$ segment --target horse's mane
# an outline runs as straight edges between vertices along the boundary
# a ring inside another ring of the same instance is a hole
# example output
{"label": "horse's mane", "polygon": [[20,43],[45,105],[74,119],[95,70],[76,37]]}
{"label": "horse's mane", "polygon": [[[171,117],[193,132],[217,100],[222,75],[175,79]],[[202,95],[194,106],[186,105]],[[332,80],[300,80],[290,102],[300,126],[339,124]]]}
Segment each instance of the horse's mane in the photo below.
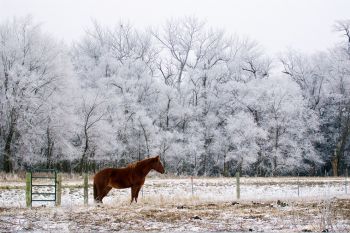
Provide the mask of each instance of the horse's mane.
{"label": "horse's mane", "polygon": [[137,163],[138,162],[133,162],[129,164],[125,167],[130,168],[135,168]]}
{"label": "horse's mane", "polygon": [[155,159],[153,158],[148,158],[146,159],[145,159],[138,161],[133,162],[127,165],[127,169],[128,168],[134,169],[137,165],[152,161],[153,160]]}

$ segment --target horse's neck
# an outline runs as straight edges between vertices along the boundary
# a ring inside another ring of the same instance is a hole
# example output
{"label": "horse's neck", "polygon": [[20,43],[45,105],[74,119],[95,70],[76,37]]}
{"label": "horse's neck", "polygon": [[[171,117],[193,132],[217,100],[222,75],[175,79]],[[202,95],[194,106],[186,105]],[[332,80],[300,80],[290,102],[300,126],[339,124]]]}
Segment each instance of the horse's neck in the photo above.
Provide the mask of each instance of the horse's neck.
{"label": "horse's neck", "polygon": [[151,169],[150,162],[152,161],[144,160],[146,161],[141,161],[136,164],[135,169],[138,169],[136,170],[140,171],[140,175],[144,177],[150,172],[152,168]]}

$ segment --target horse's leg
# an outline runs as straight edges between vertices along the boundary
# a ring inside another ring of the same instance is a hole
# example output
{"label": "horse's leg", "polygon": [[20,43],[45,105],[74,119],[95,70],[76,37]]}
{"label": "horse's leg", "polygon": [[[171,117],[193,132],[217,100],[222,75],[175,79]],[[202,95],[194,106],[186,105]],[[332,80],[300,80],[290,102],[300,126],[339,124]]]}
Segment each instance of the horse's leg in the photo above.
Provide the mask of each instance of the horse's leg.
{"label": "horse's leg", "polygon": [[100,194],[99,198],[100,198],[101,203],[102,203],[102,199],[108,194],[108,192],[113,188],[109,186],[106,186],[102,191]]}
{"label": "horse's leg", "polygon": [[102,203],[102,199],[106,196],[111,189],[112,188],[105,183],[98,183],[100,184],[95,184],[97,185],[93,188],[96,188],[96,197],[95,199],[97,203]]}
{"label": "horse's leg", "polygon": [[140,190],[142,186],[143,185],[138,185],[140,186],[132,186],[131,189],[131,200],[130,205],[133,201],[134,199],[137,204],[138,195]]}
{"label": "horse's leg", "polygon": [[97,185],[95,182],[93,186],[94,190],[94,198],[97,204],[98,203],[102,203],[102,199],[100,198],[101,190],[102,189],[101,185]]}
{"label": "horse's leg", "polygon": [[136,190],[136,186],[132,186],[131,189],[131,199],[130,204],[132,204],[134,197],[134,195]]}
{"label": "horse's leg", "polygon": [[135,202],[137,203],[138,196],[139,192],[142,187],[142,185],[138,186],[137,187],[135,193],[134,199],[135,197]]}

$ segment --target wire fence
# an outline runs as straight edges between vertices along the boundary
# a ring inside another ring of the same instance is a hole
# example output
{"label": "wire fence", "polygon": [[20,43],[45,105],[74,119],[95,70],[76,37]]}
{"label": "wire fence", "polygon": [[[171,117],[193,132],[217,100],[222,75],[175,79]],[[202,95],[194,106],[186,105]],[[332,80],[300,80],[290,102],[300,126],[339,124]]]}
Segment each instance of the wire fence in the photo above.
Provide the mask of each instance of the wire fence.
{"label": "wire fence", "polygon": [[[217,178],[193,177],[161,179],[163,178],[147,178],[140,194],[139,201],[164,201],[174,203],[183,201],[204,202],[236,201],[241,200],[279,200],[298,199],[302,200],[313,199],[326,199],[335,197],[350,198],[349,185],[348,176],[340,177],[240,177],[237,173],[237,177]],[[62,206],[87,205],[91,205],[94,203],[92,191],[92,176],[85,175],[82,177],[71,180],[64,176],[62,179],[62,187],[59,193]],[[26,207],[26,190],[31,190],[20,185],[4,186],[9,184],[0,181],[0,207]],[[126,189],[112,189],[109,194],[105,197],[104,203],[111,204],[118,202],[122,202],[129,203],[130,195],[130,188]],[[50,203],[43,204],[49,206]]]}

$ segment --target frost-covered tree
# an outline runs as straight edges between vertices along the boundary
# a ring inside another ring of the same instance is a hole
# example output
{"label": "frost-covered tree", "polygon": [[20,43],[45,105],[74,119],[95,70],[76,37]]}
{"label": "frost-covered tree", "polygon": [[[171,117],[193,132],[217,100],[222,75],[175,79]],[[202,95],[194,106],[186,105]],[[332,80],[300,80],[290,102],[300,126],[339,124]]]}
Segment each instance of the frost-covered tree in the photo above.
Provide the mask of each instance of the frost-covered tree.
{"label": "frost-covered tree", "polygon": [[327,78],[327,73],[330,68],[328,53],[321,52],[310,57],[304,55],[295,51],[289,51],[284,55],[280,59],[283,66],[283,72],[292,78],[300,87],[302,91],[303,96],[308,102],[309,108],[319,111],[321,105],[324,97],[324,85]]}
{"label": "frost-covered tree", "polygon": [[[227,87],[232,81],[246,82],[250,80],[267,76],[269,69],[269,60],[262,57],[257,45],[249,40],[242,40],[237,37],[227,37],[223,31],[211,29],[203,22],[195,18],[182,18],[175,20],[168,21],[161,30],[152,33],[162,50],[157,63],[159,77],[169,86],[166,96],[165,113],[166,130],[179,133],[181,139],[176,140],[173,144],[180,144],[178,148],[183,148],[182,156],[173,157],[175,164],[187,171],[191,169],[193,174],[219,174],[223,172],[221,168],[224,163],[225,157],[222,153],[221,147],[219,142],[227,139],[222,132],[222,128],[226,121],[226,117],[234,112],[235,105],[227,106],[228,100],[225,95]],[[196,144],[191,142],[196,140]]]}
{"label": "frost-covered tree", "polygon": [[349,66],[350,62],[349,47],[349,21],[338,21],[335,26],[335,30],[342,33],[345,37],[345,41],[328,51],[309,56],[303,55],[296,52],[288,52],[281,60],[284,67],[284,73],[288,75],[298,84],[302,91],[304,97],[308,102],[309,108],[316,111],[320,120],[321,130],[323,138],[318,144],[317,148],[326,164],[326,170],[333,169],[333,175],[337,176],[341,170],[343,170],[346,165],[347,146],[349,142],[349,103],[350,73]]}
{"label": "frost-covered tree", "polygon": [[261,141],[266,141],[267,134],[264,129],[258,126],[253,117],[249,112],[245,111],[238,111],[237,113],[231,116],[227,120],[226,133],[225,144],[223,149],[225,154],[225,159],[224,163],[227,161],[235,161],[236,165],[236,170],[244,170],[246,171],[250,169],[252,164],[256,163],[259,158],[259,156],[262,152],[259,143]]}
{"label": "frost-covered tree", "polygon": [[350,31],[350,20],[345,20],[339,21],[335,24],[335,30],[343,34],[344,39],[343,42],[330,51],[330,66],[328,82],[326,83],[327,93],[327,110],[324,112],[329,112],[332,114],[324,114],[329,124],[327,128],[331,133],[333,137],[328,141],[331,141],[334,147],[331,160],[333,175],[338,176],[344,169],[350,165],[349,147],[350,143]]}
{"label": "frost-covered tree", "polygon": [[[155,138],[157,134],[156,117],[158,113],[156,107],[159,90],[159,83],[152,77],[153,69],[153,60],[158,52],[152,47],[148,34],[137,31],[128,24],[121,23],[113,30],[103,27],[94,21],[92,27],[83,38],[74,45],[72,53],[72,61],[81,83],[82,88],[86,94],[97,93],[104,103],[96,113],[100,122],[103,126],[96,127],[91,133],[95,133],[96,137],[90,138],[97,147],[102,147],[95,142],[100,141],[105,145],[110,145],[94,156],[94,161],[102,161],[106,160],[119,162],[123,165],[128,162],[150,156],[156,149],[157,140]],[[111,130],[100,131],[107,128]],[[102,118],[101,112],[105,112]]]}
{"label": "frost-covered tree", "polygon": [[145,31],[137,30],[128,23],[120,22],[113,28],[105,27],[94,21],[81,39],[71,45],[67,59],[67,48],[40,31],[40,27],[33,24],[29,18],[5,22],[0,25],[0,147],[3,170],[10,171],[14,167],[38,165],[48,167],[59,167],[66,171],[86,172],[104,166],[123,166],[132,161],[140,160],[154,154],[160,154],[167,171],[177,174],[208,175],[231,175],[238,171],[251,175],[313,174],[324,163],[329,170],[332,166],[335,173],[349,164],[349,111],[349,21],[339,21],[334,29],[345,35],[346,41],[331,50],[307,56],[295,51],[290,51],[281,55],[282,73],[272,72],[272,62],[257,43],[251,40],[225,34],[223,30],[211,29],[204,21],[191,17],[168,20],[161,28]]}
{"label": "frost-covered tree", "polygon": [[302,97],[300,89],[292,80],[279,77],[272,76],[261,79],[255,79],[245,83],[237,83],[227,90],[231,100],[231,104],[236,106],[234,113],[226,125],[226,133],[233,137],[228,145],[227,158],[236,161],[237,169],[242,169],[246,171],[253,169],[252,174],[269,175],[289,173],[297,170],[305,172],[315,164],[317,164],[321,161],[315,152],[313,145],[316,141],[317,137],[315,135],[318,131],[318,124],[317,115],[311,110],[307,108],[307,104]]}
{"label": "frost-covered tree", "polygon": [[65,79],[67,79],[67,72],[65,64],[66,57],[61,45],[56,42],[49,36],[41,32],[40,26],[33,24],[31,18],[27,17],[22,19],[16,19],[1,23],[0,28],[0,98],[1,102],[0,119],[0,150],[3,163],[3,169],[7,172],[11,171],[27,161],[37,161],[33,156],[44,153],[48,158],[52,156],[52,151],[57,140],[60,140],[60,136],[52,131],[55,124],[51,120],[56,110],[60,111],[52,104],[51,100],[56,97],[56,92],[63,91]]}

